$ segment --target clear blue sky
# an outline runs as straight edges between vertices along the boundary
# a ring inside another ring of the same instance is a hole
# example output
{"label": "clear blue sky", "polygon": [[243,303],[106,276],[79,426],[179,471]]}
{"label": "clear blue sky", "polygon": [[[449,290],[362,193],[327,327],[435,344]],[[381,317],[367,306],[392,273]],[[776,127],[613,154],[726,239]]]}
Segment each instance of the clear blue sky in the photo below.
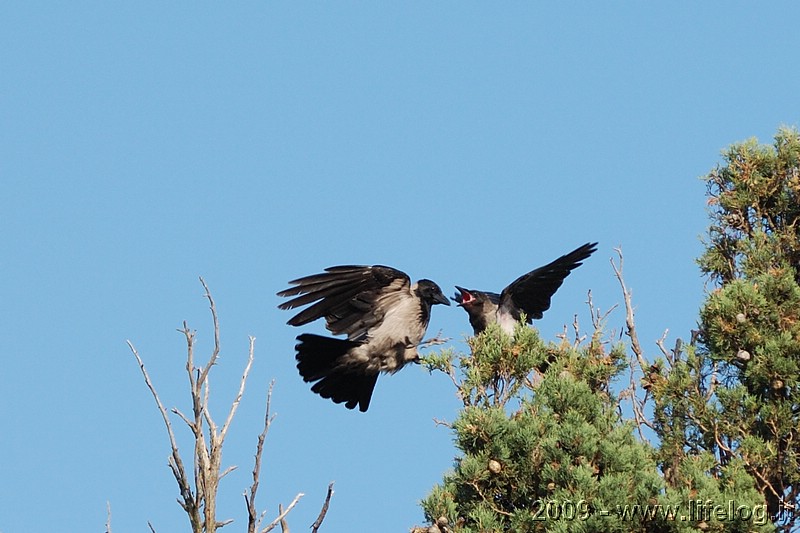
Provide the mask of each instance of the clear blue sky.
{"label": "clear blue sky", "polygon": [[[767,143],[781,124],[798,125],[800,109],[796,3],[683,3],[678,5],[585,3],[315,2],[186,3],[188,2],[7,2],[0,6],[0,247],[0,532],[102,531],[110,501],[114,532],[145,531],[148,519],[160,533],[189,530],[166,462],[169,441],[125,340],[136,344],[165,403],[189,411],[181,321],[198,330],[199,358],[210,348],[211,324],[198,276],[205,277],[218,303],[224,351],[212,378],[215,415],[222,418],[246,360],[248,335],[256,336],[256,362],[224,455],[224,465],[240,465],[220,487],[219,517],[237,520],[224,530],[242,531],[246,518],[241,494],[247,486],[268,383],[276,378],[273,407],[278,416],[268,436],[259,505],[274,516],[278,503],[306,493],[288,522],[302,532],[316,518],[329,480],[337,483],[324,531],[402,531],[423,519],[417,504],[441,478],[455,457],[451,434],[432,419],[453,420],[458,404],[449,381],[415,366],[379,380],[369,413],[352,412],[313,395],[297,375],[293,358],[294,335],[274,293],[295,277],[341,263],[386,264],[438,281],[450,295],[455,285],[498,290],[517,276],[587,241],[600,241],[599,252],[567,280],[538,328],[550,340],[577,314],[587,324],[586,291],[604,310],[622,301],[607,259],[622,245],[643,341],[652,357],[663,330],[685,338],[694,325],[705,287],[695,262],[707,220],[702,175],[718,164],[721,148],[753,136]],[[443,331],[460,350],[469,327],[461,309],[436,307],[429,332]],[[190,452],[187,430],[175,421],[185,455]],[[623,316],[617,310],[609,325],[619,329]]]}

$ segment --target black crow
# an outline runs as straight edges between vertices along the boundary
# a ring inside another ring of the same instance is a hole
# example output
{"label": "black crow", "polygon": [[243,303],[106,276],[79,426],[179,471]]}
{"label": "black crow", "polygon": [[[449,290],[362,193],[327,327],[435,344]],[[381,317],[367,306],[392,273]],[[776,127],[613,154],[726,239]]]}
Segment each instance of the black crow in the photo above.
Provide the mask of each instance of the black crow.
{"label": "black crow", "polygon": [[357,405],[362,412],[367,410],[379,372],[395,373],[408,363],[418,361],[419,355],[416,348],[422,340],[429,322],[431,306],[437,304],[451,305],[438,285],[432,281],[423,278],[413,285],[408,275],[391,267],[377,265],[373,266],[337,266],[328,268],[322,273],[303,277],[290,282],[293,286],[277,294],[282,297],[295,297],[280,305],[279,309],[291,309],[311,304],[288,321],[291,326],[300,326],[324,317],[327,329],[335,335],[346,334],[347,340],[303,333],[297,337],[297,367],[305,382],[313,382],[312,391],[337,403],[344,403],[349,410]]}
{"label": "black crow", "polygon": [[484,330],[489,324],[498,322],[504,331],[513,335],[514,328],[524,311],[529,324],[534,319],[540,319],[550,306],[552,296],[561,285],[566,277],[596,250],[597,243],[588,243],[544,266],[538,268],[520,277],[507,286],[500,294],[463,288],[456,285],[457,292],[453,300],[468,313],[470,322],[476,335]]}

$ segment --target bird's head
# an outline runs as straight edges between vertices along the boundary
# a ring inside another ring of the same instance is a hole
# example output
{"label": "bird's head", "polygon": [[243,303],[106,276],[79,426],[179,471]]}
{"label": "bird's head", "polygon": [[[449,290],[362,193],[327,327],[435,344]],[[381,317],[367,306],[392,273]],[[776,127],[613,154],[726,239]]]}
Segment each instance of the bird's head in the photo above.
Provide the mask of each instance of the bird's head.
{"label": "bird's head", "polygon": [[501,295],[494,293],[476,290],[471,290],[456,286],[457,292],[453,299],[459,306],[467,312],[471,324],[476,335],[484,330],[491,323],[496,322],[496,315]]}
{"label": "bird's head", "polygon": [[481,304],[485,300],[485,296],[482,292],[470,290],[457,286],[456,287],[457,291],[452,299],[459,306],[467,308]]}
{"label": "bird's head", "polygon": [[450,303],[444,295],[440,287],[433,281],[425,279],[422,279],[417,282],[416,292],[422,299],[431,305],[439,304],[450,305]]}

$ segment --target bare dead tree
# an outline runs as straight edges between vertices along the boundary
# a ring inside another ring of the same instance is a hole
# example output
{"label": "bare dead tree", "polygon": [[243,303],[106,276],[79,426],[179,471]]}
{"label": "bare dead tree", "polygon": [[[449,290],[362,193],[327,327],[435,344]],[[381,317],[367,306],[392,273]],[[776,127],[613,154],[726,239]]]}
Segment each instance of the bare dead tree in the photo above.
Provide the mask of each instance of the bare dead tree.
{"label": "bare dead tree", "polygon": [[[216,503],[220,480],[237,467],[231,466],[222,470],[222,451],[225,440],[244,393],[245,387],[254,359],[255,337],[249,336],[248,359],[241,377],[237,394],[232,402],[221,428],[216,422],[209,409],[210,386],[209,381],[210,373],[220,354],[220,342],[219,323],[215,304],[207,285],[201,276],[200,281],[204,289],[204,297],[209,301],[214,333],[214,344],[212,352],[205,365],[195,366],[195,332],[184,322],[180,331],[186,339],[187,350],[186,373],[188,377],[192,408],[189,416],[176,408],[169,410],[184,422],[191,432],[194,439],[192,475],[188,473],[181,455],[170,417],[152,382],[141,357],[131,341],[127,343],[138,364],[145,382],[153,397],[167,432],[171,448],[168,463],[180,491],[179,503],[188,516],[193,533],[213,533],[234,520],[230,519],[219,521],[216,517]],[[255,500],[259,482],[263,445],[274,416],[270,412],[273,381],[267,393],[265,421],[262,431],[258,436],[253,473],[253,482],[245,496],[248,514],[248,533],[266,533],[279,525],[287,533],[286,517],[304,495],[299,492],[284,511],[281,505],[278,516],[264,528],[260,526],[267,512],[257,514]],[[321,524],[327,511],[332,491],[332,484],[316,524]],[[110,505],[106,530],[110,533]],[[148,523],[153,532],[153,526]]]}

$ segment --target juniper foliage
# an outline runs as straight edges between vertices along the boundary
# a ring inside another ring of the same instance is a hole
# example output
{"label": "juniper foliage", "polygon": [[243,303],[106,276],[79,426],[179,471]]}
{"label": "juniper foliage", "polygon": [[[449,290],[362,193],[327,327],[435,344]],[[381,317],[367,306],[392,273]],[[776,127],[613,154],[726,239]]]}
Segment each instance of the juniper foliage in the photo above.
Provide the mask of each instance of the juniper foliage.
{"label": "juniper foliage", "polygon": [[656,504],[663,487],[650,448],[634,437],[632,422],[622,420],[618,408],[618,398],[611,392],[611,382],[628,368],[624,345],[610,345],[594,337],[587,343],[544,343],[535,329],[521,323],[512,339],[494,326],[469,340],[471,355],[460,355],[448,351],[426,360],[429,367],[453,375],[464,407],[452,425],[459,454],[454,468],[421,504],[430,523],[449,523],[451,531],[468,532],[499,531],[647,531],[651,522],[640,516],[621,521],[616,513],[626,506]]}
{"label": "juniper foliage", "polygon": [[706,244],[708,248],[698,262],[715,284],[700,314],[701,331],[698,355],[718,376],[713,405],[693,423],[694,430],[705,436],[706,449],[713,453],[720,464],[739,463],[755,480],[756,486],[766,499],[769,513],[782,531],[794,531],[800,524],[800,284],[800,135],[796,129],[780,128],[772,145],[759,145],[754,139],[733,145],[723,155],[724,163],[705,177],[712,220]]}
{"label": "juniper foliage", "polygon": [[[796,129],[780,128],[772,145],[759,145],[754,139],[733,145],[723,153],[723,163],[705,176],[710,220],[705,251],[698,262],[710,285],[691,339],[655,353],[628,355],[635,347],[609,341],[604,322],[593,320],[594,331],[573,341],[546,342],[522,321],[512,338],[493,326],[469,341],[469,355],[447,350],[426,358],[428,368],[449,373],[464,406],[451,426],[457,450],[454,467],[421,503],[431,531],[452,532],[525,531],[704,531],[737,532],[796,531],[800,523],[800,135]],[[631,405],[640,407],[637,416],[627,420]]]}

